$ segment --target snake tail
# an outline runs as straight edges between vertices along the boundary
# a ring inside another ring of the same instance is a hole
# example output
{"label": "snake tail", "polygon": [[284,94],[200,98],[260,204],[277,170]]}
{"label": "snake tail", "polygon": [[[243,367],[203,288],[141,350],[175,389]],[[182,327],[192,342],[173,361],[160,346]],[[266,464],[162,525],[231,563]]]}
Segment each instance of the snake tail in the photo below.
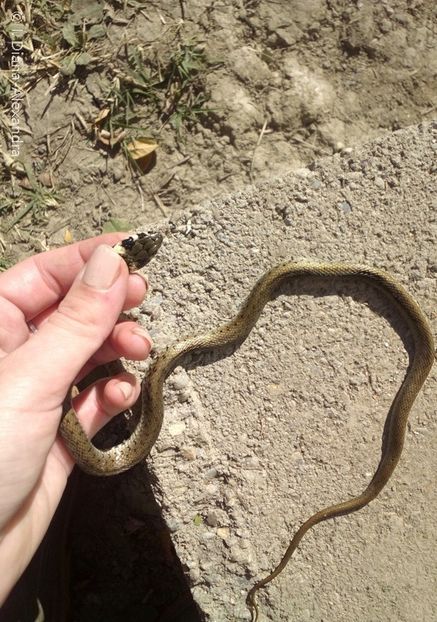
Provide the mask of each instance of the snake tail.
{"label": "snake tail", "polygon": [[349,514],[362,509],[375,499],[387,483],[400,459],[404,443],[408,415],[419,392],[431,369],[435,359],[435,352],[433,336],[426,318],[417,304],[407,291],[383,271],[371,269],[365,269],[360,271],[379,288],[386,291],[395,302],[410,330],[414,343],[414,352],[404,379],[390,407],[384,427],[380,462],[375,473],[367,487],[361,494],[346,501],[328,506],[317,512],[304,522],[296,532],[280,562],[270,574],[256,583],[248,592],[246,600],[251,616],[251,622],[257,622],[259,614],[256,598],[257,592],[277,577],[284,569],[306,533],[314,526],[329,519]]}

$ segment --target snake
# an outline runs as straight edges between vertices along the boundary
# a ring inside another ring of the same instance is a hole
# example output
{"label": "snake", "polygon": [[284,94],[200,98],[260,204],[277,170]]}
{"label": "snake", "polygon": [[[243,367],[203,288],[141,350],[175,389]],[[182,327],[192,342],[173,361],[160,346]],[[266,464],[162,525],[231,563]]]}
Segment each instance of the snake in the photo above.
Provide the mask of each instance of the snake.
{"label": "snake", "polygon": [[[391,404],[384,423],[380,460],[372,479],[361,494],[321,509],[304,522],[296,532],[281,560],[269,575],[255,583],[247,595],[246,602],[253,622],[258,620],[257,592],[282,572],[307,531],[321,522],[362,509],[375,499],[388,482],[402,454],[409,413],[432,367],[435,357],[434,340],[427,318],[411,294],[389,273],[381,269],[354,263],[305,261],[301,262],[286,261],[275,266],[264,273],[254,286],[234,317],[218,326],[197,335],[191,335],[169,346],[157,354],[142,383],[140,416],[135,428],[128,439],[109,449],[103,450],[96,448],[82,428],[73,405],[73,400],[78,391],[76,386],[72,387],[66,400],[59,431],[68,449],[81,469],[93,475],[107,476],[124,472],[143,460],[148,456],[161,430],[164,415],[163,394],[164,382],[174,369],[189,355],[196,355],[225,347],[238,347],[247,337],[255,325],[265,305],[279,294],[282,286],[300,277],[306,277],[329,280],[338,279],[366,282],[383,293],[396,308],[405,321],[413,346],[405,376]],[[162,234],[155,232],[144,232],[127,238],[113,248],[125,259],[132,273],[148,263],[158,250],[162,241]]]}

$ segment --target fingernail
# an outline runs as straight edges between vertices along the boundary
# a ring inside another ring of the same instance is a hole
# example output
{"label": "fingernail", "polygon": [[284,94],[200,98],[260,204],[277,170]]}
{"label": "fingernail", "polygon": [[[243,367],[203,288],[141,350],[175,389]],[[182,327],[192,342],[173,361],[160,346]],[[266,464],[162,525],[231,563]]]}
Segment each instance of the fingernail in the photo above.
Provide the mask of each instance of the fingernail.
{"label": "fingernail", "polygon": [[125,400],[129,400],[133,393],[134,387],[129,383],[125,381],[121,381],[118,385],[118,387],[120,391],[125,399]]}
{"label": "fingernail", "polygon": [[108,245],[99,245],[91,256],[87,263],[81,280],[87,285],[92,288],[106,290],[114,283],[120,271],[121,257]]}
{"label": "fingernail", "polygon": [[139,336],[140,337],[148,344],[149,350],[152,348],[153,344],[150,336],[148,332],[144,329],[138,326],[132,330],[132,333]]}

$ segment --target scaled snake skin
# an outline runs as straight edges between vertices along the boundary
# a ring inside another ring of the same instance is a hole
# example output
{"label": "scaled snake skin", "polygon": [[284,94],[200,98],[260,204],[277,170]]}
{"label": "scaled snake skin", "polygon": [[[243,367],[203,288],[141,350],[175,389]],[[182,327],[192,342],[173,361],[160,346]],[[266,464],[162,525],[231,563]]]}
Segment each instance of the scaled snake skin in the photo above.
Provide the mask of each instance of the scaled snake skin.
{"label": "scaled snake skin", "polygon": [[[64,415],[60,425],[60,433],[77,464],[85,471],[94,475],[107,476],[123,472],[146,458],[158,437],[163,421],[163,386],[167,377],[188,354],[195,354],[227,346],[238,346],[247,337],[257,321],[266,303],[276,296],[281,284],[301,276],[331,279],[338,278],[365,281],[382,291],[397,308],[407,324],[415,347],[405,377],[391,405],[385,421],[380,462],[374,475],[367,487],[360,495],[320,510],[303,523],[294,536],[283,558],[271,574],[256,583],[248,593],[246,601],[251,613],[252,622],[258,620],[258,610],[255,600],[255,593],[282,572],[306,532],[315,525],[328,519],[357,511],[375,499],[387,483],[401,456],[409,412],[433,364],[435,356],[433,337],[427,320],[414,298],[391,275],[377,268],[345,263],[305,262],[285,262],[270,269],[259,279],[233,319],[205,333],[187,338],[169,347],[158,355],[142,383],[142,406],[140,418],[134,431],[127,440],[108,450],[99,450],[88,439],[79,422],[71,400],[79,392],[74,386],[64,408]],[[114,247],[125,259],[132,272],[147,264],[159,248],[163,237],[158,233],[141,233],[122,242]]]}

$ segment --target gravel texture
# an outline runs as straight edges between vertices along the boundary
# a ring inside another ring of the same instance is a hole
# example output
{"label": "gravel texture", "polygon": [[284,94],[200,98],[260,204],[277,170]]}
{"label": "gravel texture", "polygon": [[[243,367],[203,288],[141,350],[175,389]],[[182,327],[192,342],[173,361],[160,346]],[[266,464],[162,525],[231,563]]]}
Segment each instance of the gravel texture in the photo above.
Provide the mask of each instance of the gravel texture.
{"label": "gravel texture", "polygon": [[[154,490],[203,619],[216,622],[249,620],[244,598],[248,589],[278,563],[297,527],[313,512],[362,491],[377,466],[384,418],[407,366],[407,355],[395,328],[409,345],[408,333],[381,295],[362,285],[303,281],[270,304],[248,339],[233,355],[175,371],[167,383],[165,425],[147,466],[156,479]],[[141,311],[158,349],[185,334],[200,331],[231,317],[258,277],[268,268],[286,259],[341,260],[377,266],[388,270],[414,294],[435,328],[436,324],[436,136],[431,123],[398,131],[357,149],[348,149],[287,176],[207,204],[172,220],[161,252],[150,267],[151,292]],[[260,620],[307,622],[358,621],[426,622],[437,618],[436,515],[437,434],[435,412],[436,376],[433,372],[412,411],[403,458],[388,486],[371,506],[354,515],[319,525],[306,537],[284,573],[259,595]]]}

